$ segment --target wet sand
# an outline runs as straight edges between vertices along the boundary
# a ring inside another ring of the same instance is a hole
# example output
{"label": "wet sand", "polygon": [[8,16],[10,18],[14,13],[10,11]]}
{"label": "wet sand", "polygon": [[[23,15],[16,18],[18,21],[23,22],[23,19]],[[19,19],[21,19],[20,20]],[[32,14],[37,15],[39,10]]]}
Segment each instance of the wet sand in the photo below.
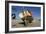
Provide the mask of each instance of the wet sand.
{"label": "wet sand", "polygon": [[27,26],[22,25],[24,24],[18,24],[20,23],[16,22],[15,18],[13,21],[12,19],[12,25],[11,23],[12,28],[16,28],[25,27],[40,27],[41,24],[39,20],[33,20],[32,23],[28,23]]}

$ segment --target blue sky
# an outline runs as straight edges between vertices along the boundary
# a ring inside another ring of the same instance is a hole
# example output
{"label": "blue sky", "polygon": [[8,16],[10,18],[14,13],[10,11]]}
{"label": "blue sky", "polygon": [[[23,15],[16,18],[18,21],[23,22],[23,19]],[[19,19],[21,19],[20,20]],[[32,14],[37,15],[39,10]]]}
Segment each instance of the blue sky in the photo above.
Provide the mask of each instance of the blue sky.
{"label": "blue sky", "polygon": [[[12,6],[12,14],[16,13],[14,14],[16,14],[16,18],[19,19],[19,14],[22,10],[30,10],[32,13],[33,18],[36,18],[34,17],[39,18],[42,16],[40,16],[41,14],[40,15],[41,11],[41,8],[39,7],[33,7],[29,6],[31,7],[28,6]],[[24,9],[22,8],[24,7]]]}

